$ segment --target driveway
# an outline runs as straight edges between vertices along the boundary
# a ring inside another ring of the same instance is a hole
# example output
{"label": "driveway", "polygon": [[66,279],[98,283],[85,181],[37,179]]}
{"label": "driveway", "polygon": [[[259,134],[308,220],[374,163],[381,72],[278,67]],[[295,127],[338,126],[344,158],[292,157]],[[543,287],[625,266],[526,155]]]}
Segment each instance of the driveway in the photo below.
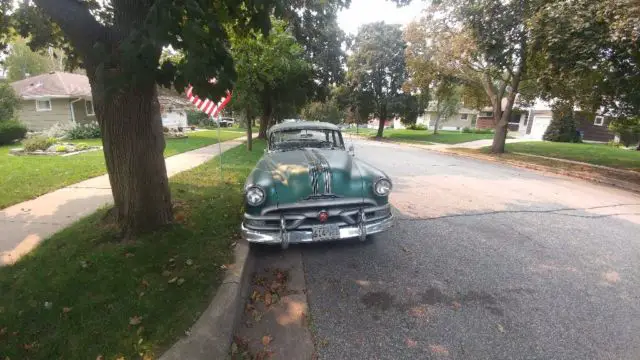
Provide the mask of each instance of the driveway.
{"label": "driveway", "polygon": [[[545,175],[527,170],[432,152],[396,144],[356,141],[356,156],[386,171],[395,182],[391,198],[398,220],[397,227],[367,243],[349,242],[293,246],[284,255],[301,253],[316,353],[319,359],[637,359],[640,349],[640,196],[578,180]],[[260,267],[278,267],[283,255],[279,249],[264,249],[253,253],[260,258]],[[277,337],[271,346],[278,346]]]}

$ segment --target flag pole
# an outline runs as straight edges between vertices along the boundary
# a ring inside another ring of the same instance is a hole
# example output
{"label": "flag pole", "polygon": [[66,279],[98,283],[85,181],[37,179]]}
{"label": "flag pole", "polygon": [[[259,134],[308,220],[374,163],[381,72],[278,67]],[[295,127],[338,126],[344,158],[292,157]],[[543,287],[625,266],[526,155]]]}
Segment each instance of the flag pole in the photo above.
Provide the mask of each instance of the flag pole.
{"label": "flag pole", "polygon": [[221,143],[220,128],[221,124],[220,120],[221,120],[220,112],[219,111],[217,118],[217,125],[218,144],[219,150],[220,170],[220,177],[222,183],[223,181],[223,169],[222,150]]}

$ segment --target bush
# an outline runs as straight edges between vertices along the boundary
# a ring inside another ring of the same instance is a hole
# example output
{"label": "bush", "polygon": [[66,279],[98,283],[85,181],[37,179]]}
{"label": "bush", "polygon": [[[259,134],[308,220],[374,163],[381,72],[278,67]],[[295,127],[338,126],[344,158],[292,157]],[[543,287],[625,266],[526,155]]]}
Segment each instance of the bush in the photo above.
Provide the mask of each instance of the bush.
{"label": "bush", "polygon": [[67,152],[67,147],[64,145],[59,145],[55,147],[55,151],[58,152]]}
{"label": "bush", "polygon": [[205,124],[210,121],[209,120],[209,116],[205,113],[200,111],[190,110],[186,112],[188,125],[198,125]]}
{"label": "bush", "polygon": [[69,131],[73,128],[70,123],[66,125],[66,126],[59,123],[56,123],[56,124],[47,130],[42,133],[43,136],[61,139],[68,138],[69,134],[68,136]]}
{"label": "bush", "polygon": [[101,133],[100,128],[98,124],[94,122],[87,124],[79,124],[68,130],[66,136],[69,139],[84,139],[101,138]]}
{"label": "bush", "polygon": [[76,150],[79,151],[85,150],[89,149],[90,146],[88,144],[84,143],[79,143],[75,145]]}
{"label": "bush", "polygon": [[168,127],[164,126],[163,129],[163,131],[165,134],[169,132],[170,130]]}
{"label": "bush", "polygon": [[27,128],[22,124],[16,121],[0,121],[0,145],[6,145],[11,144],[18,140],[20,140],[24,138],[27,132]]}
{"label": "bush", "polygon": [[425,126],[421,124],[412,124],[406,129],[415,130],[427,130],[426,126]]}
{"label": "bush", "polygon": [[474,132],[476,134],[490,134],[494,133],[494,129],[474,129],[473,133]]}
{"label": "bush", "polygon": [[462,131],[460,132],[465,133],[473,133],[473,130],[469,127],[463,127]]}
{"label": "bush", "polygon": [[620,148],[623,144],[614,140],[609,140],[611,141],[608,141],[607,145],[611,147]]}
{"label": "bush", "polygon": [[552,119],[543,136],[543,140],[557,142],[581,142],[581,138],[580,134],[577,130],[576,122],[574,116],[573,107],[570,103],[559,102],[553,105]]}
{"label": "bush", "polygon": [[45,150],[57,142],[57,139],[43,136],[36,136],[28,139],[23,142],[24,150],[28,152],[32,152],[38,150]]}

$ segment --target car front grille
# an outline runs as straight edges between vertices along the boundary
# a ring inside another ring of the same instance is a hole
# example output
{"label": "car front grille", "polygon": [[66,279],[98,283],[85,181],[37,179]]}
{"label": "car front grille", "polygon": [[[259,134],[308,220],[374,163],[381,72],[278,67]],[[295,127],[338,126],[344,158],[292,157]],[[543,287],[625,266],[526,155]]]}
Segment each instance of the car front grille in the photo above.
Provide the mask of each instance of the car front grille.
{"label": "car front grille", "polygon": [[[336,224],[339,226],[356,226],[358,223],[358,217],[361,210],[365,211],[365,216],[366,222],[376,221],[390,216],[390,209],[389,205],[378,206],[373,200],[349,199],[340,199],[328,201],[324,200],[318,201],[306,201],[290,205],[263,209],[260,216],[245,214],[245,218],[244,225],[254,230],[271,231],[280,231],[280,221],[284,218],[286,230],[310,230],[314,225],[329,224]],[[329,215],[327,221],[323,223],[319,221],[318,216],[321,211],[326,211]]]}

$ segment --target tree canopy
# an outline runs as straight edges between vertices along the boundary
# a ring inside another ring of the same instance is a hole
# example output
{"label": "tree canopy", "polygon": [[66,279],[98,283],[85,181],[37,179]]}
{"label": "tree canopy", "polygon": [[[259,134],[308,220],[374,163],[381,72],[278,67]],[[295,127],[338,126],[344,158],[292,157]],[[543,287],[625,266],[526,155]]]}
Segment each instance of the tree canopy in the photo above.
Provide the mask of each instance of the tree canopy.
{"label": "tree canopy", "polygon": [[353,91],[361,96],[365,95],[374,106],[374,114],[379,120],[378,138],[382,136],[385,122],[390,114],[390,104],[402,95],[402,87],[406,78],[405,57],[404,53],[406,44],[402,37],[402,31],[399,25],[393,25],[382,22],[378,22],[363,25],[359,30],[352,47],[352,54],[348,60],[348,82]]}

